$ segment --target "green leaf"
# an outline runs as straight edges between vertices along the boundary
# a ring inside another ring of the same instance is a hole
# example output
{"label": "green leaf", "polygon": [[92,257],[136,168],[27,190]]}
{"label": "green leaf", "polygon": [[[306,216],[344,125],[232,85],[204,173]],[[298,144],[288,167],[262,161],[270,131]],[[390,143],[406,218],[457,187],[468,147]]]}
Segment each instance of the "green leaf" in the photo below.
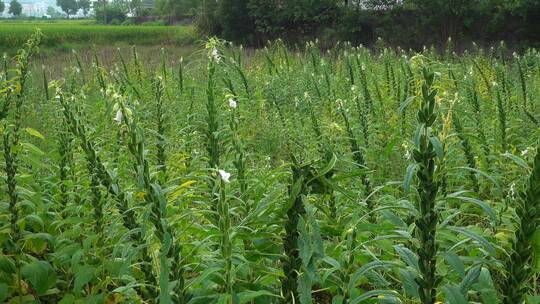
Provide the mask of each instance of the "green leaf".
{"label": "green leaf", "polygon": [[462,293],[459,287],[454,285],[446,285],[442,288],[445,295],[446,301],[449,304],[468,304],[468,302],[464,295]]}
{"label": "green leaf", "polygon": [[447,262],[458,275],[462,278],[465,276],[465,267],[463,263],[458,255],[452,252],[448,252],[444,254],[444,258]]}
{"label": "green leaf", "polygon": [[338,295],[334,296],[332,300],[332,304],[343,304],[344,300],[344,297],[341,295]]}
{"label": "green leaf", "polygon": [[409,96],[405,101],[401,103],[399,110],[399,114],[402,114],[405,108],[414,100],[416,96]]}
{"label": "green leaf", "polygon": [[52,288],[56,283],[57,276],[53,268],[48,262],[44,261],[34,261],[30,263],[23,266],[21,270],[22,276],[27,280],[28,280],[38,295],[41,295],[46,293],[48,289]]}
{"label": "green leaf", "polygon": [[160,260],[160,264],[159,287],[160,287],[159,300],[160,304],[172,304],[172,301],[169,288],[169,275],[170,271],[169,262],[167,256],[168,251],[170,250],[171,242],[171,237],[169,233],[166,233],[165,232],[159,259]]}
{"label": "green leaf", "polygon": [[447,229],[460,233],[478,242],[491,255],[494,257],[496,256],[496,251],[492,244],[482,236],[476,233],[469,229],[467,229],[460,227],[447,227]]}
{"label": "green leaf", "polygon": [[312,282],[310,276],[306,273],[302,273],[298,278],[298,289],[300,304],[311,304],[312,302]]}
{"label": "green leaf", "polygon": [[482,303],[498,304],[500,301],[495,288],[494,283],[491,277],[490,271],[486,268],[482,267],[478,280],[476,284],[474,284],[474,288],[479,292],[482,299]]}
{"label": "green leaf", "polygon": [[534,270],[537,271],[540,269],[540,228],[538,228],[533,235],[531,242],[532,249],[533,253],[533,259],[532,264]]}
{"label": "green leaf", "polygon": [[238,296],[240,303],[245,303],[249,302],[254,299],[263,296],[279,297],[280,296],[276,295],[269,291],[265,290],[260,290],[256,291],[248,290],[249,291],[245,291],[238,293],[237,297]]}
{"label": "green leaf", "polygon": [[473,284],[476,283],[479,277],[481,270],[482,266],[481,265],[477,265],[471,267],[464,278],[463,279],[459,286],[463,294],[467,294],[467,293]]}
{"label": "green leaf", "polygon": [[459,197],[455,197],[455,198],[463,201],[472,203],[480,207],[489,217],[493,225],[497,220],[497,214],[495,210],[493,208],[483,201],[475,198],[457,196]]}
{"label": "green leaf", "polygon": [[530,167],[526,161],[519,157],[513,154],[509,153],[503,153],[502,156],[510,159],[516,163],[518,165],[525,169],[530,170]]}
{"label": "green leaf", "polygon": [[313,254],[313,250],[311,242],[307,231],[306,224],[303,217],[300,217],[297,225],[299,233],[298,238],[298,249],[300,257],[302,261],[302,264],[306,267],[308,266],[310,261]]}
{"label": "green leaf", "polygon": [[392,265],[393,265],[393,263],[382,261],[377,261],[377,260],[366,264],[361,267],[354,273],[349,282],[348,287],[349,292],[353,290],[356,286],[358,281],[367,271],[372,270],[377,268],[388,267]]}
{"label": "green leaf", "polygon": [[415,272],[405,269],[400,269],[399,272],[399,276],[402,283],[405,294],[413,298],[417,298],[419,297],[418,290],[419,286],[417,282],[416,283],[416,278],[417,276]]}
{"label": "green leaf", "polygon": [[66,294],[58,304],[74,304],[76,300],[75,296],[71,294]]}
{"label": "green leaf", "polygon": [[41,155],[39,156],[45,155],[45,152],[44,152],[36,146],[32,144],[27,142],[20,143],[28,152],[37,155]]}
{"label": "green leaf", "polygon": [[8,297],[9,287],[8,285],[4,283],[0,283],[0,302],[4,302],[7,298]]}
{"label": "green leaf", "polygon": [[311,229],[311,238],[313,245],[314,255],[318,258],[322,258],[324,255],[324,246],[319,225],[317,222],[315,215],[315,209],[310,206],[306,206],[307,214],[306,214],[309,225]]}
{"label": "green leaf", "polygon": [[220,267],[211,267],[213,268],[208,268],[205,270],[204,270],[202,274],[197,277],[188,284],[187,284],[186,288],[188,288],[191,286],[196,286],[204,282],[208,277],[214,273],[221,271],[223,269]]}
{"label": "green leaf", "polygon": [[540,304],[540,296],[530,295],[526,295],[526,299],[525,303],[528,304]]}
{"label": "green leaf", "polygon": [[374,290],[367,292],[358,297],[348,303],[351,304],[357,304],[374,297],[382,297],[386,296],[390,297],[394,297],[398,296],[397,292],[388,290]]}
{"label": "green leaf", "polygon": [[418,259],[417,255],[409,249],[401,245],[396,245],[394,247],[396,251],[407,265],[412,267],[416,270],[418,271],[419,270]]}
{"label": "green leaf", "polygon": [[73,289],[74,293],[79,294],[81,293],[83,287],[87,284],[94,278],[96,270],[96,268],[92,266],[88,265],[84,265],[84,266],[79,267],[75,275],[74,287]]}
{"label": "green leaf", "polygon": [[434,148],[436,154],[439,159],[442,159],[444,156],[444,150],[440,141],[438,137],[434,136],[433,136],[429,138]]}
{"label": "green leaf", "polygon": [[411,186],[414,174],[416,171],[418,165],[416,164],[410,164],[407,168],[406,173],[403,184],[403,190],[405,195],[409,193],[410,187]]}
{"label": "green leaf", "polygon": [[0,255],[0,270],[5,273],[9,275],[17,273],[16,272],[16,267],[14,263],[9,257],[4,255]]}
{"label": "green leaf", "polygon": [[32,128],[27,127],[26,129],[25,127],[25,131],[32,136],[42,139],[46,139],[45,138],[41,133],[36,130]]}
{"label": "green leaf", "polygon": [[477,173],[486,178],[494,184],[499,191],[501,188],[497,181],[490,175],[482,171],[475,168],[465,167],[456,167],[456,169],[462,169],[470,171]]}

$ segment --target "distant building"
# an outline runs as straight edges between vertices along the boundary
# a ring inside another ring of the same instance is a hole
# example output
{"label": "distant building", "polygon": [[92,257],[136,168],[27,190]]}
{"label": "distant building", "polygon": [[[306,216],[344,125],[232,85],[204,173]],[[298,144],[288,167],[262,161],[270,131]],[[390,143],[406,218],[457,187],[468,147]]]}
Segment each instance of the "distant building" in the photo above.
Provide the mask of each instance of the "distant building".
{"label": "distant building", "polygon": [[[21,5],[22,9],[22,14],[26,16],[33,17],[41,17],[46,15],[48,6],[51,6],[60,9],[56,5],[56,0],[18,0]],[[10,1],[3,1],[5,5],[5,10],[2,12],[0,12],[0,17],[10,17],[12,14],[8,14],[10,3]]]}
{"label": "distant building", "polygon": [[22,9],[22,13],[27,16],[36,17],[40,17],[46,14],[47,9],[48,5],[45,1],[39,1],[37,2],[25,0],[20,0],[19,2],[21,3]]}
{"label": "distant building", "polygon": [[155,8],[155,4],[154,0],[142,0],[141,3],[140,7],[143,9],[151,9]]}

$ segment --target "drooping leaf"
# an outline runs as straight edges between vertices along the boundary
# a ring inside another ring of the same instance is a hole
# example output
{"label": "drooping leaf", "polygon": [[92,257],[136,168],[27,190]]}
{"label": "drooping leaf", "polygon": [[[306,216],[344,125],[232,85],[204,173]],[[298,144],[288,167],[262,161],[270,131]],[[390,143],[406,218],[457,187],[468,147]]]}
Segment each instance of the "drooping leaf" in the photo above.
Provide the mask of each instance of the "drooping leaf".
{"label": "drooping leaf", "polygon": [[442,288],[444,295],[445,293],[446,302],[449,304],[468,304],[468,302],[458,286],[452,285],[448,284],[450,285],[446,285]]}
{"label": "drooping leaf", "polygon": [[419,268],[418,263],[418,256],[413,252],[409,249],[401,245],[396,245],[394,247],[396,251],[407,265],[413,267],[417,272]]}
{"label": "drooping leaf", "polygon": [[88,265],[85,265],[78,268],[76,274],[75,272],[75,276],[74,289],[73,290],[75,294],[80,294],[81,291],[83,287],[91,281],[95,276],[96,268],[92,266]]}
{"label": "drooping leaf", "polygon": [[459,276],[463,278],[465,275],[465,267],[463,263],[458,255],[452,252],[448,252],[444,254],[444,257],[446,261]]}
{"label": "drooping leaf", "polygon": [[32,136],[42,139],[45,139],[45,137],[38,131],[32,128],[28,127],[24,129],[26,130],[25,131]]}
{"label": "drooping leaf", "polygon": [[45,294],[49,289],[55,286],[57,277],[56,273],[52,267],[48,262],[44,261],[34,261],[28,264],[27,264],[22,267],[21,271],[23,278],[29,281],[32,287],[36,292],[39,295]]}

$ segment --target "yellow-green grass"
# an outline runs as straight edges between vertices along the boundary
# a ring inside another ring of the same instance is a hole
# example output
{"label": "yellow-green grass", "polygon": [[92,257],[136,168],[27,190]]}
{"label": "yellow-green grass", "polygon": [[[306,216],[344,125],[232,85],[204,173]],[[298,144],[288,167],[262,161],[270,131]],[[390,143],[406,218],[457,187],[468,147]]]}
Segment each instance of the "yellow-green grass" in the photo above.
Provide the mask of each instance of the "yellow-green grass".
{"label": "yellow-green grass", "polygon": [[196,38],[192,27],[187,25],[181,26],[144,26],[140,25],[120,26],[116,26],[89,24],[88,22],[73,21],[52,22],[0,22],[0,50],[4,51],[8,51],[22,45],[33,31],[37,28],[41,29],[44,35],[42,46],[48,48],[59,47],[66,44],[71,46],[79,44],[86,45],[112,45],[119,44],[152,45],[168,44],[183,45],[192,43]]}

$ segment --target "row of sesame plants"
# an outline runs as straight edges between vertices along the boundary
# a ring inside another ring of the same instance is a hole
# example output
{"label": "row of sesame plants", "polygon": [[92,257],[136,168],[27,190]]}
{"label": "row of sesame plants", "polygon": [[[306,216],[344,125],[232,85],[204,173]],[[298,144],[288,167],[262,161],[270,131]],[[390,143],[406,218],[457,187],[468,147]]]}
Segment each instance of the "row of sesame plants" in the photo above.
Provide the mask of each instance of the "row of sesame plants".
{"label": "row of sesame plants", "polygon": [[87,63],[75,53],[61,75],[51,74],[48,66],[36,67],[41,36],[37,31],[12,59],[4,55],[0,73],[0,100],[2,176],[0,198],[0,302],[10,303],[321,303],[344,304],[371,303],[538,303],[540,255],[540,156],[537,148],[539,132],[540,56],[536,50],[510,55],[503,44],[490,50],[475,49],[456,55],[450,47],[442,54],[432,49],[416,52],[381,47],[373,51],[343,43],[323,52],[316,41],[294,50],[277,41],[258,51],[247,50],[213,38],[188,58],[172,58],[163,51],[152,64],[142,61],[134,47],[128,59],[119,52],[114,64],[104,65],[98,53]]}

